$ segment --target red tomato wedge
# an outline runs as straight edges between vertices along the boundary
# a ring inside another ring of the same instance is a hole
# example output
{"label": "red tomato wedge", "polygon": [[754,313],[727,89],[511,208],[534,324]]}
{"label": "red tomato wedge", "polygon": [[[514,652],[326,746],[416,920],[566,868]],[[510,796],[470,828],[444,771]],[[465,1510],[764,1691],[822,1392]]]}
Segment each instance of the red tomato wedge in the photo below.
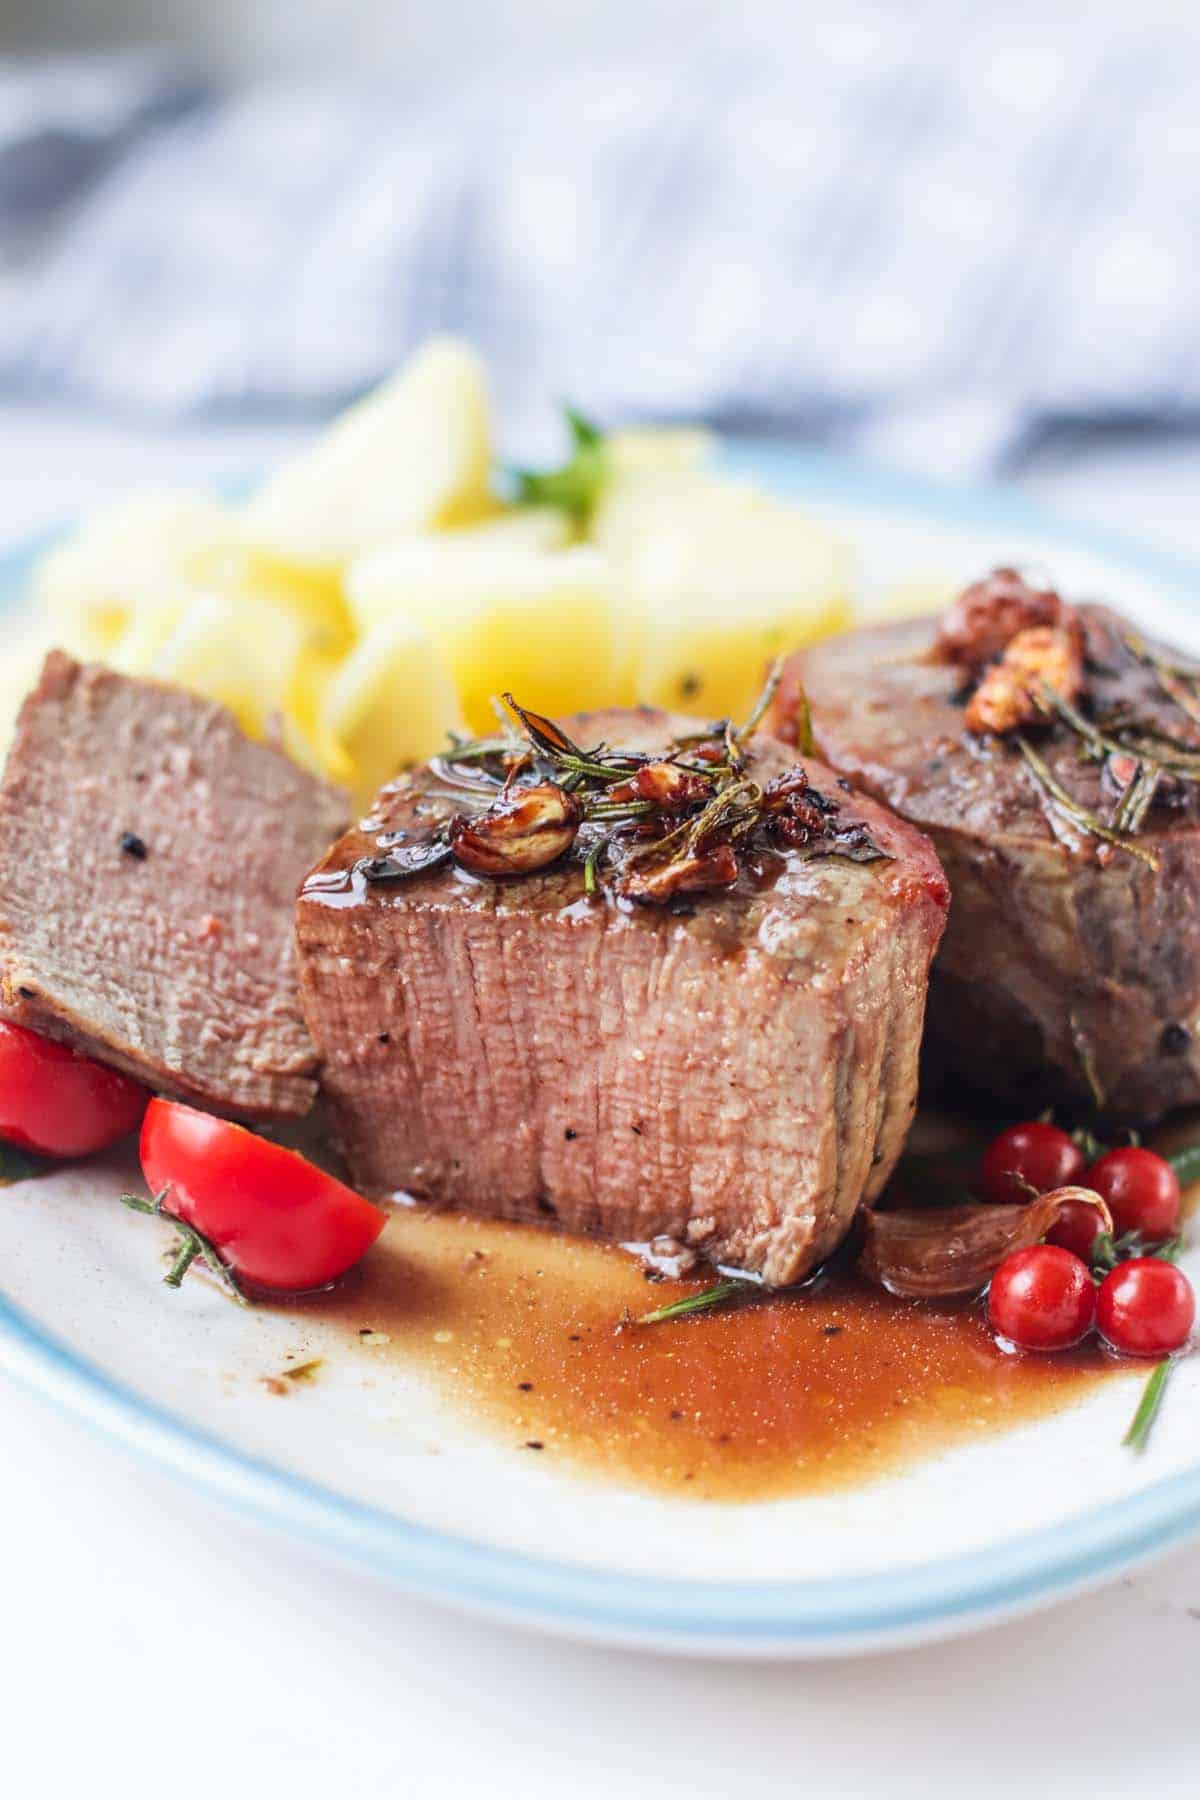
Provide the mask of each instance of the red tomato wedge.
{"label": "red tomato wedge", "polygon": [[111,1145],[135,1129],[145,1111],[150,1094],[140,1083],[68,1047],[18,1025],[0,1021],[0,1139],[48,1156],[68,1158],[86,1156]]}
{"label": "red tomato wedge", "polygon": [[163,1209],[202,1233],[240,1278],[258,1288],[297,1293],[327,1285],[356,1264],[379,1236],[387,1215],[298,1153],[268,1141],[238,1125],[175,1102],[155,1098],[147,1109],[140,1141],[141,1166],[152,1195],[164,1194]]}

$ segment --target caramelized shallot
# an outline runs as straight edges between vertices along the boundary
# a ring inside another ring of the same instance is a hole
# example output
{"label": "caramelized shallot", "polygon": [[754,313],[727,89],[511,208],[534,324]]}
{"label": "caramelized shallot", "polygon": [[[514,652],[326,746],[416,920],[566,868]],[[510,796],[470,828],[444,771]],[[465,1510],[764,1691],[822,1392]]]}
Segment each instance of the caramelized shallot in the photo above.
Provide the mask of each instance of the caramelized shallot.
{"label": "caramelized shallot", "polygon": [[1083,685],[1082,651],[1078,629],[1071,624],[1060,626],[1037,626],[1020,630],[1006,647],[1001,661],[987,670],[966,708],[967,728],[978,733],[1002,734],[1033,722],[1043,715],[1038,693],[1044,685],[1069,703],[1077,697]]}
{"label": "caramelized shallot", "polygon": [[608,788],[604,796],[607,803],[647,802],[664,811],[687,808],[695,804],[705,805],[714,793],[711,778],[692,773],[671,762],[661,761],[646,764],[628,779]]}
{"label": "caramelized shallot", "polygon": [[550,781],[514,789],[480,816],[454,818],[449,829],[450,846],[456,863],[470,872],[491,876],[524,876],[547,867],[572,847],[583,817],[583,807],[576,795]]}
{"label": "caramelized shallot", "polygon": [[976,672],[1001,655],[1017,633],[1029,627],[1057,625],[1067,610],[1055,589],[1034,586],[1017,568],[1000,567],[967,588],[943,615],[935,649],[939,661],[955,663]]}
{"label": "caramelized shallot", "polygon": [[706,852],[678,857],[655,866],[637,865],[627,868],[618,881],[619,890],[626,898],[645,904],[662,904],[680,894],[732,887],[738,879],[739,863],[733,847],[727,842],[719,842]]}
{"label": "caramelized shallot", "polygon": [[972,1294],[981,1291],[1007,1253],[1042,1241],[1070,1202],[1084,1200],[1100,1213],[1104,1231],[1112,1231],[1112,1218],[1105,1203],[1089,1189],[1065,1186],[1021,1204],[986,1203],[889,1211],[865,1210],[865,1236],[858,1263],[861,1272],[887,1290],[903,1297],[926,1299]]}

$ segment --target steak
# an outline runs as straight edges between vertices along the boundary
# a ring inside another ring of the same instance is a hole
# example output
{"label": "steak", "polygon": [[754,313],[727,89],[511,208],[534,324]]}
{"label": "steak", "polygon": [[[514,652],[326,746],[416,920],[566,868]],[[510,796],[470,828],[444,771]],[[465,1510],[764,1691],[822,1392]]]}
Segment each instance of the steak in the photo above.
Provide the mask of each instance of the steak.
{"label": "steak", "polygon": [[[1137,765],[1098,749],[1061,716],[1040,717],[1022,735],[1038,762],[1027,760],[1018,736],[977,735],[965,727],[977,673],[966,658],[947,659],[946,644],[963,622],[959,606],[942,622],[926,618],[866,629],[825,642],[790,659],[770,722],[783,734],[794,726],[799,685],[806,689],[818,751],[840,774],[929,834],[945,867],[952,893],[950,921],[933,973],[926,1033],[931,1068],[1008,1108],[1037,1112],[1050,1103],[1099,1111],[1115,1119],[1148,1120],[1200,1099],[1200,829],[1195,782],[1164,778],[1135,835],[1112,829]],[[1136,638],[1127,622],[1105,607],[1083,605],[1069,610],[1069,632],[1081,640],[1083,690],[1072,711],[1085,733],[1097,720],[1184,758],[1200,752],[1200,726],[1172,698],[1171,654]],[[1016,662],[1011,652],[989,668],[1007,705]],[[986,596],[1012,571],[1000,571],[963,598]],[[1036,646],[1046,628],[1041,617],[1018,640]],[[1114,843],[1091,828],[1088,816],[1125,843]]]}
{"label": "steak", "polygon": [[294,963],[293,914],[297,883],[346,822],[345,800],[276,751],[246,739],[226,709],[179,690],[129,678],[53,651],[22,711],[0,789],[0,1016],[72,1044],[152,1086],[218,1111],[256,1120],[304,1114],[315,1099],[315,1054],[300,1011]]}
{"label": "steak", "polygon": [[[587,892],[577,853],[521,878],[481,879],[446,864],[390,883],[363,874],[396,839],[444,818],[453,801],[438,798],[436,771],[422,770],[382,791],[371,818],[336,844],[302,888],[297,917],[302,1003],[323,1063],[322,1083],[342,1150],[360,1189],[375,1196],[404,1191],[430,1202],[641,1244],[662,1239],[780,1285],[796,1281],[837,1246],[862,1200],[879,1193],[902,1147],[916,1102],[917,1066],[929,964],[943,929],[947,887],[928,840],[871,801],[840,792],[831,772],[763,735],[746,745],[748,775],[761,782],[801,765],[849,833],[869,832],[880,858],[862,862],[786,849],[721,893],[688,894],[662,907]],[[581,741],[657,753],[697,722],[643,708],[565,721]],[[544,786],[524,806],[549,817]]]}

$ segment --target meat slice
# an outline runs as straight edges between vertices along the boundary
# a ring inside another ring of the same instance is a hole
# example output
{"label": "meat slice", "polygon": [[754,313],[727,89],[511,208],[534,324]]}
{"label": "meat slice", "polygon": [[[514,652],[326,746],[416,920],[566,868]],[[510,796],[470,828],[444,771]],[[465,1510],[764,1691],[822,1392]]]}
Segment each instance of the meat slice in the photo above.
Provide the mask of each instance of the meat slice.
{"label": "meat slice", "polygon": [[[390,884],[366,880],[359,865],[386,850],[390,836],[453,811],[426,770],[382,792],[371,820],[337,844],[303,887],[297,914],[304,1011],[323,1060],[323,1090],[357,1185],[374,1196],[403,1190],[426,1200],[634,1243],[665,1239],[780,1285],[795,1281],[837,1246],[862,1199],[878,1193],[902,1146],[913,1111],[928,966],[944,925],[945,880],[927,840],[871,802],[840,793],[831,772],[761,735],[749,745],[749,773],[762,782],[801,763],[816,786],[837,797],[846,826],[864,825],[885,857],[864,863],[788,850],[727,891],[686,894],[666,907],[586,894],[578,859],[518,879],[484,880],[445,866]],[[641,709],[569,719],[564,727],[580,743],[656,753],[697,722]]]}
{"label": "meat slice", "polygon": [[[951,920],[932,976],[927,1032],[930,1060],[937,1070],[1009,1109],[1039,1111],[1050,1103],[1103,1112],[1116,1119],[1148,1120],[1200,1099],[1200,824],[1195,783],[1164,779],[1128,850],[1094,833],[1080,815],[1057,803],[1022,753],[1016,736],[976,736],[964,728],[979,671],[947,657],[936,617],[867,629],[828,641],[790,659],[772,723],[785,734],[794,720],[798,683],[807,691],[818,752],[838,771],[932,837],[952,887]],[[1133,637],[1126,621],[1102,606],[1082,605],[1072,610],[1083,639],[1083,692],[1076,709],[1122,733],[1165,734],[1187,755],[1200,751],[1200,726],[1172,700],[1171,654]],[[1073,806],[1110,827],[1133,769],[1118,757],[1093,756],[1076,729],[1044,719],[1023,734],[1039,761]]]}
{"label": "meat slice", "polygon": [[53,651],[23,709],[0,789],[0,1015],[70,1043],[159,1089],[238,1117],[261,1119],[301,1115],[315,1099],[315,1055],[298,1003],[292,930],[295,891],[306,870],[345,825],[346,800],[267,746],[247,741],[226,709],[179,690],[125,677]]}

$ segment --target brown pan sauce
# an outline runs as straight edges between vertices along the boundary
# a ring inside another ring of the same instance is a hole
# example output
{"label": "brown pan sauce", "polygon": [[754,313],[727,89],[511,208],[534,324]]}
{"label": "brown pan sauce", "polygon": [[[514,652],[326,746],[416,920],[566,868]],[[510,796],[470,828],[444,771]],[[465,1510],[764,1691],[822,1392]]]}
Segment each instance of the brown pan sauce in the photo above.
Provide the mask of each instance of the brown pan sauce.
{"label": "brown pan sauce", "polygon": [[1113,1361],[1095,1342],[1060,1356],[1005,1354],[991,1339],[981,1301],[915,1302],[892,1297],[843,1268],[789,1294],[655,1325],[634,1324],[636,1316],[702,1288],[712,1279],[649,1280],[636,1260],[618,1249],[530,1227],[402,1208],[368,1258],[337,1290],[302,1302],[304,1313],[340,1327],[367,1379],[382,1379],[387,1366],[422,1372],[485,1428],[517,1451],[637,1489],[706,1500],[742,1502],[837,1490],[889,1474],[940,1451],[1066,1408],[1103,1380],[1136,1377],[1136,1366]]}

